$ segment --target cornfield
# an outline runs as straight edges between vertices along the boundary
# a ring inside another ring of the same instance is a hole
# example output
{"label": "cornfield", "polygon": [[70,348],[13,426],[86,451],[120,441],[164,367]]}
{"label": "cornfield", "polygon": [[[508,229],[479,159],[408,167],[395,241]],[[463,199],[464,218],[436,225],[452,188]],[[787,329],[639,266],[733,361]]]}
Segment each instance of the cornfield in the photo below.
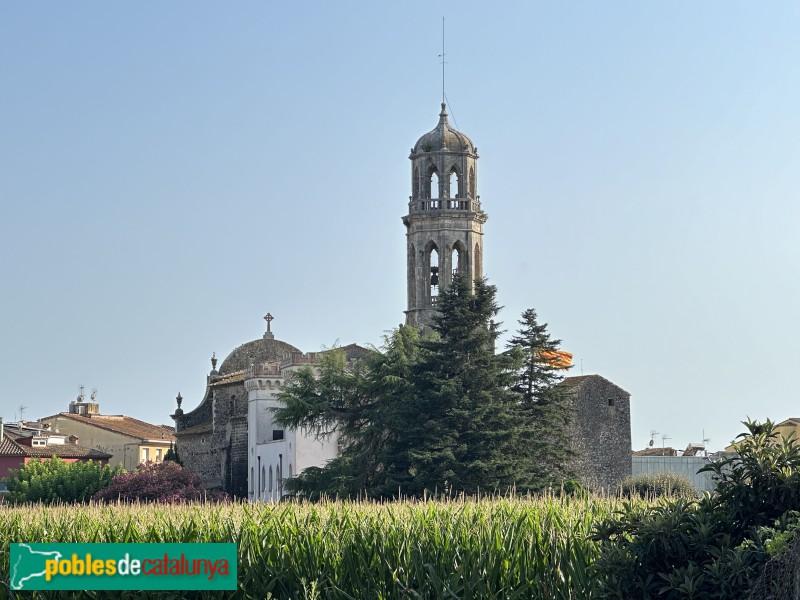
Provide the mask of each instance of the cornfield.
{"label": "cornfield", "polygon": [[590,597],[593,584],[587,568],[598,552],[596,546],[586,538],[595,522],[611,514],[618,504],[614,500],[594,498],[495,499],[468,501],[411,501],[385,504],[342,502],[311,504],[143,505],[84,505],[0,507],[0,596],[32,598],[146,598],[141,592],[9,592],[9,542],[237,542],[239,557],[239,583],[237,592],[160,592],[152,598],[317,598],[321,599],[468,598],[584,599]]}

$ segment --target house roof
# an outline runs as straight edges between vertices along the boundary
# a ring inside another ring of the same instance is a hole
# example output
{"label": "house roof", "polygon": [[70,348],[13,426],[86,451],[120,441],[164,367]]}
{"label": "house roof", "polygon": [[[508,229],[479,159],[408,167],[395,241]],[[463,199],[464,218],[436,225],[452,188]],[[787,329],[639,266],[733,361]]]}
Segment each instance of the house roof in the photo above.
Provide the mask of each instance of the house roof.
{"label": "house roof", "polygon": [[593,381],[602,381],[614,386],[626,393],[628,392],[612,382],[601,376],[596,374],[592,374],[588,375],[584,375],[568,377],[564,378],[558,385],[562,386],[566,386],[571,388],[578,387],[586,383]]}
{"label": "house roof", "polygon": [[654,447],[632,452],[633,456],[677,456],[677,451],[673,448],[669,447],[663,448],[659,448]]}
{"label": "house roof", "polygon": [[0,441],[0,456],[26,456],[25,449],[13,441],[12,436],[6,433]]}
{"label": "house roof", "polygon": [[47,421],[54,420],[56,417],[76,421],[141,440],[154,440],[167,442],[174,441],[174,429],[168,426],[151,424],[128,416],[94,415],[88,416],[69,413],[61,413],[42,419]]}
{"label": "house roof", "polygon": [[179,431],[176,435],[180,436],[204,433],[208,433],[212,431],[212,425],[211,421],[210,421]]}
{"label": "house roof", "polygon": [[54,456],[61,458],[86,458],[98,460],[111,458],[112,455],[98,450],[70,443],[60,444],[55,444],[44,446],[29,446],[22,444],[16,442],[14,434],[6,431],[0,444],[0,455],[5,456],[35,457],[48,458]]}

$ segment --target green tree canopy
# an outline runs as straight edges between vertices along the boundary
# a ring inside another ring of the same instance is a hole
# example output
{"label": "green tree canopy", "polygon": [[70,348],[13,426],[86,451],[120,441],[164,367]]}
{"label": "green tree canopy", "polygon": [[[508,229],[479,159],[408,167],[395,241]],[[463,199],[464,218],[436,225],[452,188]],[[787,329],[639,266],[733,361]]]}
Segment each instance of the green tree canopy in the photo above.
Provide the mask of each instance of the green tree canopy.
{"label": "green tree canopy", "polygon": [[551,338],[546,323],[539,323],[536,311],[528,308],[522,315],[517,333],[508,343],[508,352],[517,356],[521,363],[511,388],[520,396],[525,416],[525,432],[526,441],[523,452],[533,466],[534,476],[530,483],[531,487],[538,489],[557,487],[566,480],[574,476],[569,466],[574,454],[571,450],[569,431],[573,411],[565,388],[558,385],[563,379],[563,374],[569,367],[560,360],[560,340]]}
{"label": "green tree canopy", "polygon": [[86,502],[98,491],[108,486],[115,475],[125,472],[120,464],[113,468],[94,461],[69,463],[54,456],[50,459],[31,461],[9,475],[5,480],[9,491],[6,500],[15,503],[63,503]]}
{"label": "green tree canopy", "polygon": [[536,473],[525,454],[526,414],[518,392],[513,389],[521,363],[521,353],[495,353],[499,327],[493,320],[498,312],[495,288],[482,279],[474,281],[474,289],[464,277],[458,276],[439,299],[439,311],[432,325],[433,333],[422,340],[416,328],[401,327],[386,337],[382,353],[377,351],[360,362],[348,364],[342,350],[326,351],[316,373],[310,367],[298,371],[280,395],[284,407],[276,409],[276,420],[287,427],[304,428],[322,436],[337,430],[340,438],[341,455],[321,468],[308,469],[287,484],[286,488],[312,497],[321,493],[350,496],[366,494],[373,497],[420,496],[426,492],[475,493],[482,489],[488,492],[528,486]]}

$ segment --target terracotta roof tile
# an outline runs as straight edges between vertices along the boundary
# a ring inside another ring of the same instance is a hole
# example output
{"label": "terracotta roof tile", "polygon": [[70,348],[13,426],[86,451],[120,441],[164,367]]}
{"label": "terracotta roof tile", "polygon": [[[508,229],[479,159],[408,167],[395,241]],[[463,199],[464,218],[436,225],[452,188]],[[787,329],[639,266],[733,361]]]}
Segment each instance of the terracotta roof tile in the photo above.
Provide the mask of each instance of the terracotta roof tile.
{"label": "terracotta roof tile", "polygon": [[0,442],[0,456],[26,456],[25,449],[15,442],[9,434],[5,434]]}
{"label": "terracotta roof tile", "polygon": [[98,415],[87,416],[68,413],[60,413],[42,420],[50,420],[56,417],[69,419],[91,425],[99,428],[142,440],[162,440],[166,442],[174,441],[174,434],[167,426],[155,425],[127,416],[120,416]]}
{"label": "terracotta roof tile", "polygon": [[53,444],[45,446],[29,446],[18,443],[13,439],[13,435],[6,433],[0,445],[0,455],[7,456],[23,456],[48,458],[54,455],[60,458],[86,458],[98,460],[111,458],[112,455],[98,450],[70,443],[60,444]]}

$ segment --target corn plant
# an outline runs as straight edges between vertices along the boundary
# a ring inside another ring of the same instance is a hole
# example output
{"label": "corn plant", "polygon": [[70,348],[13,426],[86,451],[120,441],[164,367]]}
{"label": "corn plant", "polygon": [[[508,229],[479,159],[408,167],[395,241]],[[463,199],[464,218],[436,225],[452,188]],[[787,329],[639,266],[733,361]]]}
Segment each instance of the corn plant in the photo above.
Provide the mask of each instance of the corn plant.
{"label": "corn plant", "polygon": [[238,544],[238,589],[234,592],[158,592],[153,598],[234,598],[407,599],[470,598],[582,599],[590,597],[594,584],[587,567],[597,556],[598,546],[588,538],[594,523],[610,516],[618,503],[607,498],[553,498],[411,501],[389,503],[343,502],[262,504],[104,505],[8,506],[0,508],[0,571],[5,579],[0,584],[0,596],[32,598],[81,598],[122,600],[146,597],[140,592],[27,592],[23,595],[8,590],[9,542],[234,542]]}

